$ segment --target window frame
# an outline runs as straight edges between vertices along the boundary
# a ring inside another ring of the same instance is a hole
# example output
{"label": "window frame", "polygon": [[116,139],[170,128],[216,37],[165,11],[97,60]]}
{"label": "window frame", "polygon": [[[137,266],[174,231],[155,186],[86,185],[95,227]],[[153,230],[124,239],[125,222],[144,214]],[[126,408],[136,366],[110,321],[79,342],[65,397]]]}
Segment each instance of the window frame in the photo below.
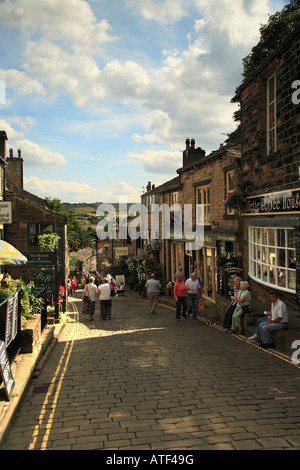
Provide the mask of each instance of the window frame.
{"label": "window frame", "polygon": [[[197,202],[198,204],[203,206],[204,225],[210,225],[210,221],[211,213],[210,208],[211,210],[210,204],[211,206],[210,199],[211,199],[210,194],[210,185],[206,185],[197,188]],[[208,202],[204,203],[203,201],[206,197],[206,202],[208,199]],[[196,222],[198,223],[198,224],[202,222],[202,220]],[[199,198],[199,194],[201,194],[201,199]],[[204,195],[205,193],[205,198],[203,197]]]}
{"label": "window frame", "polygon": [[36,244],[31,244],[31,237],[34,237],[48,232],[37,232],[31,233],[31,225],[39,225],[52,226],[52,232],[49,233],[54,233],[55,231],[55,223],[53,222],[28,222],[27,225],[27,245],[29,249],[32,248],[38,248],[38,243]]}
{"label": "window frame", "polygon": [[[290,293],[296,294],[296,268],[289,266],[290,260],[296,257],[295,241],[293,236],[293,246],[290,246],[289,231],[295,231],[290,227],[276,227],[248,226],[249,267],[248,272],[250,278],[262,284]],[[283,245],[282,239],[283,233],[285,241]],[[280,258],[285,260],[284,264],[280,260]],[[275,232],[271,238],[271,231]]]}
{"label": "window frame", "polygon": [[[277,79],[276,74],[274,74],[268,78],[267,83],[267,137],[266,135],[267,143],[267,155],[277,152],[277,97],[276,93],[277,89]],[[273,126],[270,126],[270,111],[274,106],[274,121]],[[274,96],[272,101],[270,94],[270,84],[273,79],[274,81],[274,88],[273,92]],[[272,139],[272,147],[270,144],[270,139]],[[273,134],[273,136],[270,135]]]}

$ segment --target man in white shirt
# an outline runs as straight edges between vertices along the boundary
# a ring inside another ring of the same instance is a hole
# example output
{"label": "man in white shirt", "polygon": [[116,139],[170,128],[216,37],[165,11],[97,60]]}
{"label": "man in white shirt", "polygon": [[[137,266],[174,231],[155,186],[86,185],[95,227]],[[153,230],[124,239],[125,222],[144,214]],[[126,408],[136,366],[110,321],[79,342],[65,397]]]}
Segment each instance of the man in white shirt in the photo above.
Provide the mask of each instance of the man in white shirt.
{"label": "man in white shirt", "polygon": [[151,278],[146,282],[145,286],[147,289],[148,296],[150,304],[150,313],[153,314],[155,313],[158,301],[161,288],[161,285],[159,281],[155,279],[155,274],[151,274]]}
{"label": "man in white shirt", "polygon": [[261,347],[265,349],[275,347],[271,341],[270,333],[277,330],[287,328],[288,318],[287,308],[285,304],[280,300],[275,292],[273,292],[269,295],[271,303],[271,312],[267,312],[272,316],[267,321],[261,324],[258,329],[258,335],[261,339],[262,342]]}
{"label": "man in white shirt", "polygon": [[198,311],[197,312],[198,300],[199,296],[201,296],[201,288],[200,283],[197,277],[197,273],[193,272],[190,277],[186,282],[187,291],[189,304],[190,304],[187,311],[192,310],[192,317],[195,321],[197,319],[197,315]]}

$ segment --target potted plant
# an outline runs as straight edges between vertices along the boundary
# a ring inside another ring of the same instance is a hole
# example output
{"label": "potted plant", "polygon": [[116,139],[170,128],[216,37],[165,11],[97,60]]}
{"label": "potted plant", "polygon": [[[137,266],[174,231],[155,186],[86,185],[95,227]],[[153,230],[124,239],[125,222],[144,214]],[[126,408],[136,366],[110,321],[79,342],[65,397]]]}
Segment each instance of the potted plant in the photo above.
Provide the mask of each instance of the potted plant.
{"label": "potted plant", "polygon": [[242,193],[238,191],[234,191],[228,194],[223,202],[226,208],[231,209],[243,209],[246,205],[246,200]]}

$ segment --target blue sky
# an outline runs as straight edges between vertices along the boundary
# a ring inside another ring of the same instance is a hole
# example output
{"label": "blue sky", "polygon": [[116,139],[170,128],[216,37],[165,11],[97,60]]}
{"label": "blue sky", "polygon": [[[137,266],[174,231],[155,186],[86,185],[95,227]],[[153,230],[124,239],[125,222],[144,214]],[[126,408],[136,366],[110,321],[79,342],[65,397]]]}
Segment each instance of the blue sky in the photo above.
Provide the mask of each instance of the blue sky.
{"label": "blue sky", "polygon": [[22,150],[25,189],[41,197],[57,197],[64,202],[118,202],[120,196],[126,196],[129,202],[137,202],[149,181],[158,185],[176,176],[176,169],[180,167],[186,138],[195,138],[197,146],[208,152],[217,149],[235,127],[232,116],[237,106],[229,103],[242,79],[242,60],[259,40],[259,26],[267,22],[268,15],[282,9],[288,1],[273,0],[63,0],[0,0],[0,83],[6,94],[0,92],[0,130],[6,130],[8,137],[8,149]]}

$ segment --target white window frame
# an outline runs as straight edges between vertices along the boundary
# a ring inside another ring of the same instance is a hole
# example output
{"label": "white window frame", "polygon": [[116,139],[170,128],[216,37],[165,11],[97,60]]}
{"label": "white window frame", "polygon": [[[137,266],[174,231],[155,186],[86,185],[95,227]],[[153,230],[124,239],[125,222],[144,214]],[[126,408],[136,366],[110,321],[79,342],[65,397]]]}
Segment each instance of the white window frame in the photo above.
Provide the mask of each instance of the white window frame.
{"label": "white window frame", "polygon": [[[207,186],[203,186],[198,188],[197,193],[197,198],[198,204],[202,205],[203,206],[203,210],[204,224],[206,225],[210,225],[210,187],[209,185]],[[197,223],[201,223],[203,221],[198,219]],[[199,194],[201,194],[201,197],[199,197]],[[202,216],[202,211],[200,211],[200,212]]]}
{"label": "white window frame", "polygon": [[[232,188],[230,188],[229,181],[229,175],[231,175],[231,173],[234,177],[234,170],[228,170],[230,171],[226,171],[225,175],[226,191],[226,196],[234,191],[234,187]],[[233,215],[235,214],[235,210],[231,208],[227,208],[227,214],[229,215]]]}
{"label": "white window frame", "polygon": [[[268,78],[267,85],[267,155],[274,152],[277,152],[277,99],[276,95],[277,87],[277,83],[276,74],[275,74]],[[274,96],[272,100],[270,93],[270,83],[274,78]],[[273,125],[270,125],[270,111],[274,105],[274,121]],[[270,143],[270,139],[274,140],[271,149]]]}
{"label": "white window frame", "polygon": [[[293,242],[293,246],[288,246],[288,239],[289,231],[295,231],[290,227],[262,227],[252,226],[248,227],[249,255],[249,277],[258,282],[276,289],[291,293],[296,294],[296,267],[289,266],[289,260],[295,260],[296,255],[295,242]],[[284,246],[279,242],[280,236],[284,235],[285,242]],[[274,242],[271,241],[271,231],[274,231]],[[280,261],[282,254],[285,261],[285,264]]]}

